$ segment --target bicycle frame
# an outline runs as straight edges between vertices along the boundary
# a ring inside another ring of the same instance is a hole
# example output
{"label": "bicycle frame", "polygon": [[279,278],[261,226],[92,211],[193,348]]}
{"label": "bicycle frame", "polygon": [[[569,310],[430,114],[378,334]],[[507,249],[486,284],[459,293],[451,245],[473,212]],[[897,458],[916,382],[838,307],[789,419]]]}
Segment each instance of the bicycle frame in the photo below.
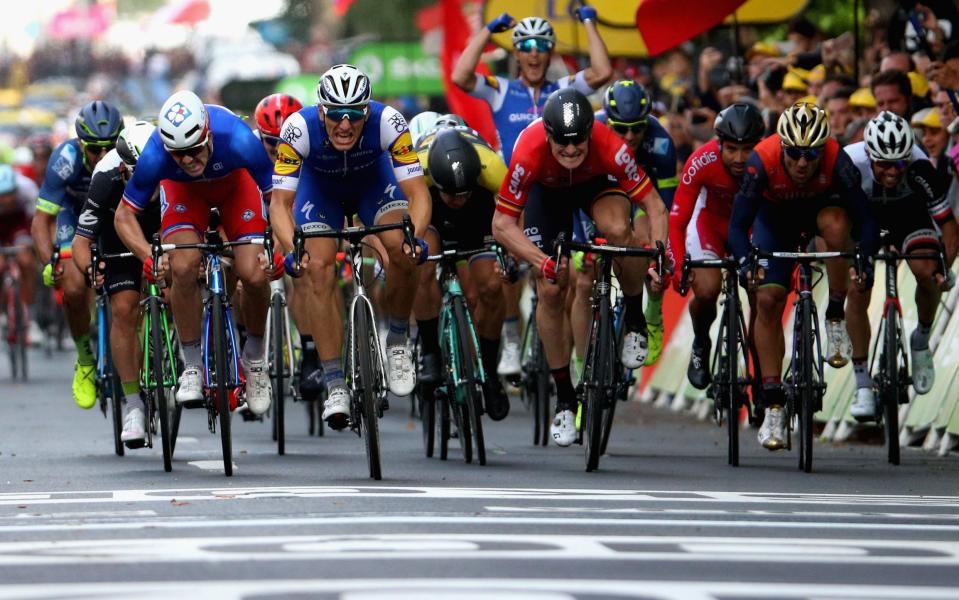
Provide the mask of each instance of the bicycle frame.
{"label": "bicycle frame", "polygon": [[[153,325],[149,311],[144,311],[142,331],[142,338],[143,359],[140,372],[140,382],[141,388],[146,390],[153,389],[158,384],[149,366],[151,359],[151,350],[150,335]],[[166,308],[166,303],[163,299],[158,285],[152,282],[148,284],[146,297],[140,302],[140,306],[146,306],[151,299],[155,299],[160,305],[160,324],[165,342],[167,355],[175,364],[173,342],[169,327],[169,319]],[[176,388],[177,382],[176,369],[171,369],[169,377],[162,382],[163,388]]]}
{"label": "bicycle frame", "polygon": [[[206,254],[205,274],[207,287],[209,294],[204,302],[201,343],[201,354],[204,366],[204,385],[209,389],[216,385],[210,374],[215,371],[212,342],[212,299],[214,295],[220,296],[224,312],[226,333],[231,355],[231,359],[229,363],[226,384],[231,391],[241,389],[243,385],[239,360],[239,355],[231,306],[226,288],[221,257],[215,252]],[[215,432],[215,420],[210,412],[210,431]],[[217,372],[216,376],[220,378],[224,375]]]}
{"label": "bicycle frame", "polygon": [[452,252],[441,256],[439,268],[439,278],[443,293],[443,302],[439,318],[442,346],[446,354],[445,359],[447,368],[451,369],[455,389],[453,395],[459,404],[465,404],[465,396],[460,388],[471,380],[467,373],[461,373],[459,368],[457,339],[461,335],[468,335],[473,350],[472,365],[476,378],[474,383],[485,384],[486,376],[480,357],[480,350],[471,314],[466,310],[467,332],[458,332],[452,312],[454,298],[465,298],[456,270],[456,264],[451,264],[456,258],[472,254]]}

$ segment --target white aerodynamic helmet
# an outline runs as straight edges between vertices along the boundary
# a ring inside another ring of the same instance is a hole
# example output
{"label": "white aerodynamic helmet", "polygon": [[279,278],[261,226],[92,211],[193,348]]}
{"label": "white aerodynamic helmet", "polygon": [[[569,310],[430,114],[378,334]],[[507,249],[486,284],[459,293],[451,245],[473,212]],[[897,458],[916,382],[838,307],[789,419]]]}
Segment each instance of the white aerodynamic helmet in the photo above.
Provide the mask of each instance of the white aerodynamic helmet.
{"label": "white aerodynamic helmet", "polygon": [[209,119],[207,110],[201,99],[194,92],[185,90],[176,92],[168,98],[161,108],[158,117],[158,127],[160,131],[160,136],[165,146],[170,149],[177,150],[193,147],[205,142],[209,132]]}
{"label": "white aerodynamic helmet", "polygon": [[512,31],[512,41],[514,45],[525,39],[534,38],[544,39],[548,41],[552,44],[555,44],[556,38],[553,28],[548,20],[538,17],[526,17],[519,21]]}
{"label": "white aerodynamic helmet", "polygon": [[875,161],[894,161],[910,158],[914,142],[914,133],[909,123],[901,117],[889,111],[882,111],[867,123],[864,134],[864,140],[868,156]]}
{"label": "white aerodynamic helmet", "polygon": [[436,121],[440,118],[440,114],[434,111],[425,111],[413,116],[408,125],[414,146],[421,138],[434,129]]}
{"label": "white aerodynamic helmet", "polygon": [[355,66],[347,64],[340,64],[332,67],[322,75],[317,87],[317,93],[319,104],[329,106],[364,106],[368,104],[371,98],[371,86],[369,78]]}
{"label": "white aerodynamic helmet", "polygon": [[134,169],[143,150],[156,128],[151,122],[141,120],[136,122],[130,127],[124,129],[118,137],[116,149],[121,159],[131,171]]}

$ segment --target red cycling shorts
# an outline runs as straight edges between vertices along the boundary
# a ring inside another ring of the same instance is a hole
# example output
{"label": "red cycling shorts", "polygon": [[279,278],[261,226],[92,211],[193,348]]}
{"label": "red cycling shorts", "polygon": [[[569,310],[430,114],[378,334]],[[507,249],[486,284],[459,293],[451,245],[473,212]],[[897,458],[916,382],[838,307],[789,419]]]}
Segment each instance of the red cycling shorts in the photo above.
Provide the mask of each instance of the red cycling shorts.
{"label": "red cycling shorts", "polygon": [[191,230],[201,235],[208,228],[211,208],[219,208],[222,228],[229,241],[262,236],[267,225],[267,210],[258,187],[253,179],[245,169],[237,169],[224,177],[214,180],[183,182],[164,180],[160,183],[161,219],[162,235],[164,239],[176,231]]}

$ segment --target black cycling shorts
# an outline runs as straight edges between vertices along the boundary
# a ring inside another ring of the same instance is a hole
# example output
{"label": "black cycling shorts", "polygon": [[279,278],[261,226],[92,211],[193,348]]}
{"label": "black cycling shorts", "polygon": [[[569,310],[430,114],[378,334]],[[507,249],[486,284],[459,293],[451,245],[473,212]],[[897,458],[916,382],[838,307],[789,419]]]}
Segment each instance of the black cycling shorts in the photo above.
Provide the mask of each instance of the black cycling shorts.
{"label": "black cycling shorts", "polygon": [[591,216],[591,208],[594,201],[600,197],[612,193],[618,193],[628,202],[628,198],[615,181],[606,176],[599,176],[579,184],[563,188],[553,188],[540,185],[536,185],[531,188],[529,198],[524,209],[524,232],[527,238],[545,253],[551,255],[554,251],[554,243],[560,232],[565,233],[567,240],[572,240],[574,221],[579,209]]}

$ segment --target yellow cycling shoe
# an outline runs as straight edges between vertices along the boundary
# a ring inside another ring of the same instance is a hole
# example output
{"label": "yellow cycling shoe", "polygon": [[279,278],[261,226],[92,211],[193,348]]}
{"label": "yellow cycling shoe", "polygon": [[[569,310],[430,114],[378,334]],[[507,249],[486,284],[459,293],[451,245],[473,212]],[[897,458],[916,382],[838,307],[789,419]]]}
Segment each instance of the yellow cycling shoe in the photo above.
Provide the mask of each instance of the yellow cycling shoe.
{"label": "yellow cycling shoe", "polygon": [[96,390],[95,377],[96,365],[82,365],[78,363],[75,366],[75,372],[72,385],[73,395],[76,403],[80,408],[87,409],[91,409],[96,403]]}
{"label": "yellow cycling shoe", "polygon": [[656,363],[662,353],[663,349],[664,326],[662,322],[655,324],[647,321],[647,356],[644,364],[648,366]]}

